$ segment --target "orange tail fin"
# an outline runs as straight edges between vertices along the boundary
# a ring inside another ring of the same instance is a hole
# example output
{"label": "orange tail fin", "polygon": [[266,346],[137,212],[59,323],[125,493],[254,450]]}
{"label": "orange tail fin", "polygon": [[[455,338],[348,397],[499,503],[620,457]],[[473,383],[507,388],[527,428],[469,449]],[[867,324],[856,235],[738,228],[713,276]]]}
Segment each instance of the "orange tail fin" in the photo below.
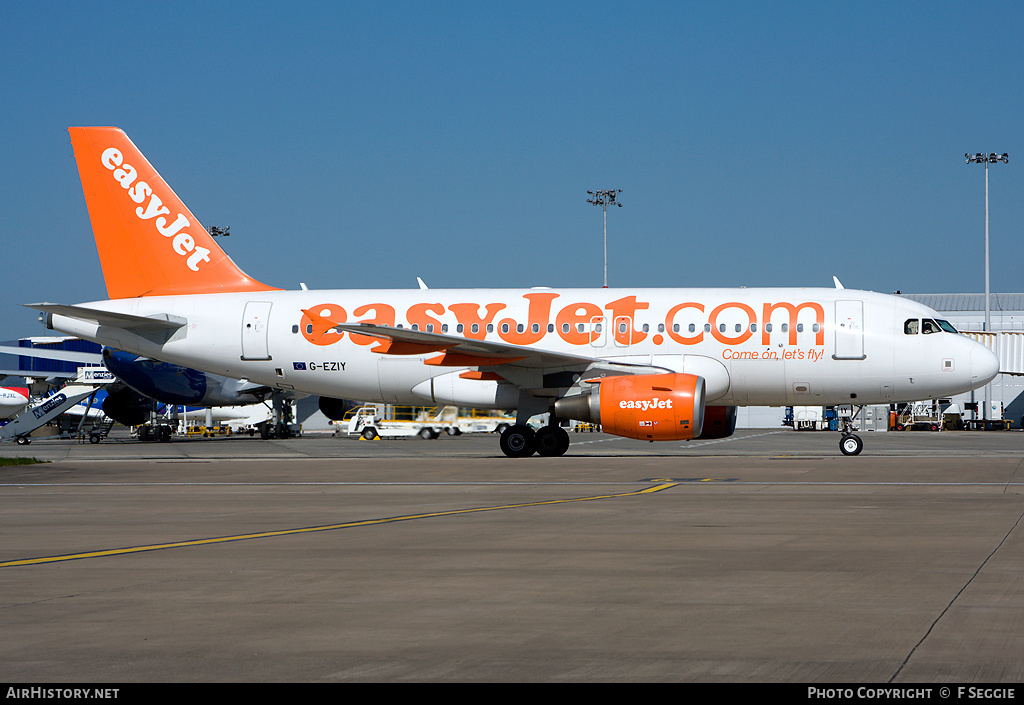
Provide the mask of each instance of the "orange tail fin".
{"label": "orange tail fin", "polygon": [[234,264],[123,132],[115,127],[71,127],[69,130],[109,297],[115,299],[144,296],[276,290],[249,277]]}

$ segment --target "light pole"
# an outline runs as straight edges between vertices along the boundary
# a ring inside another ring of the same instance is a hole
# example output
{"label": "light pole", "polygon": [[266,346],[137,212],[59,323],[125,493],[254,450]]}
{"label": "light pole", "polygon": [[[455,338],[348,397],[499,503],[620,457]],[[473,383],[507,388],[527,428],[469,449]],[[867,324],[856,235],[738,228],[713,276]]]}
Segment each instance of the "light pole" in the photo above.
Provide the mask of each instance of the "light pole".
{"label": "light pole", "polygon": [[604,215],[604,288],[608,288],[607,265],[607,209],[609,205],[622,207],[622,204],[616,201],[616,195],[623,191],[620,189],[608,189],[607,190],[587,191],[587,193],[593,197],[586,200],[589,204],[602,206]]}
{"label": "light pole", "polygon": [[[1000,155],[994,152],[988,154],[978,153],[972,156],[969,152],[965,154],[966,163],[984,163],[985,167],[985,293],[985,317],[984,328],[985,332],[991,332],[990,309],[990,279],[989,256],[989,183],[988,172],[989,164],[999,162],[1008,163],[1008,154],[1004,153]],[[983,421],[989,418],[990,385],[986,385],[983,414]]]}

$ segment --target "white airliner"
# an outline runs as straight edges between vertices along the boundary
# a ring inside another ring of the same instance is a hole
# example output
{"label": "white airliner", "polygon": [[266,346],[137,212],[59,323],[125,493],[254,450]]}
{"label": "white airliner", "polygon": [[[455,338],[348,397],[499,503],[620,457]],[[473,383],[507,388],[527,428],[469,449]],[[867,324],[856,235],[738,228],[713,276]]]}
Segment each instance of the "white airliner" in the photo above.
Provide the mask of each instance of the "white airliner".
{"label": "white airliner", "polygon": [[25,408],[29,401],[29,390],[24,387],[0,387],[0,419],[8,419],[15,415]]}
{"label": "white airliner", "polygon": [[[517,423],[501,435],[500,448],[507,456],[564,455],[570,442],[558,418],[598,422],[606,433],[643,440],[682,440],[728,436],[734,431],[737,405],[866,405],[944,397],[986,385],[999,371],[995,354],[959,333],[927,307],[899,297],[839,288],[693,289],[455,289],[283,291],[257,282],[238,269],[122,131],[112,127],[78,127],[69,129],[110,300],[73,305],[31,304],[45,313],[46,327],[141,355],[281,389],[330,397],[401,404],[446,404],[516,410]],[[840,448],[846,455],[859,453],[863,444],[845,423]],[[534,432],[526,423],[532,415],[550,412],[551,424]]]}

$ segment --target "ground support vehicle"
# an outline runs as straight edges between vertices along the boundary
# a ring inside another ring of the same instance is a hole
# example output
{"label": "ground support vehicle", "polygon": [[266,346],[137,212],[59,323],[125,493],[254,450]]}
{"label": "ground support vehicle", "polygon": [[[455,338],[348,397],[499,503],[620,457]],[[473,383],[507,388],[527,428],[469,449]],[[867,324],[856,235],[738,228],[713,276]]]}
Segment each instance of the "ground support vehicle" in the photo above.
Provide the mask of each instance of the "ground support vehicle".
{"label": "ground support vehicle", "polygon": [[458,408],[453,406],[446,406],[437,410],[425,409],[416,412],[417,407],[389,407],[385,405],[375,404],[358,407],[346,414],[343,427],[348,435],[358,435],[365,440],[375,440],[379,438],[394,438],[418,436],[425,440],[435,439],[449,428],[457,428]]}

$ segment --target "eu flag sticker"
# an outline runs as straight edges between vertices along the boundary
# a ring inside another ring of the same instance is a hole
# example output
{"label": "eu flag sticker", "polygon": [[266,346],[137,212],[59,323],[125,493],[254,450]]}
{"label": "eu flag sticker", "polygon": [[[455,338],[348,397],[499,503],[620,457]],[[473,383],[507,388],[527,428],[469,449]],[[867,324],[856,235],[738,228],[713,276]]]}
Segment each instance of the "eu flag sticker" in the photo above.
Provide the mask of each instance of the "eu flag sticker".
{"label": "eu flag sticker", "polygon": [[306,363],[304,362],[293,362],[293,366],[294,370],[302,370],[302,371],[306,370]]}

